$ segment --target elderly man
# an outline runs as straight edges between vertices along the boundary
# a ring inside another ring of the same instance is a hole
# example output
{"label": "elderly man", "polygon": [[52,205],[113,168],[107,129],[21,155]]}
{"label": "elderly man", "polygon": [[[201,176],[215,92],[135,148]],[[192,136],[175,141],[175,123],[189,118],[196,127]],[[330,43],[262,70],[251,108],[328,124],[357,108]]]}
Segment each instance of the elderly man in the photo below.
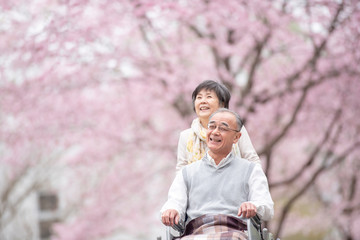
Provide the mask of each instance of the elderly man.
{"label": "elderly man", "polygon": [[235,156],[232,152],[232,145],[238,141],[241,136],[240,130],[242,126],[242,122],[237,114],[227,109],[222,108],[212,114],[209,120],[207,135],[207,141],[208,151],[202,160],[186,166],[177,174],[169,190],[168,200],[161,210],[161,218],[164,225],[171,226],[178,224],[180,219],[186,220],[186,230],[184,236],[180,239],[193,239],[205,236],[211,239],[247,239],[245,232],[246,226],[241,220],[241,216],[246,219],[257,215],[264,221],[270,220],[273,216],[273,202],[269,191],[267,179],[260,165]]}

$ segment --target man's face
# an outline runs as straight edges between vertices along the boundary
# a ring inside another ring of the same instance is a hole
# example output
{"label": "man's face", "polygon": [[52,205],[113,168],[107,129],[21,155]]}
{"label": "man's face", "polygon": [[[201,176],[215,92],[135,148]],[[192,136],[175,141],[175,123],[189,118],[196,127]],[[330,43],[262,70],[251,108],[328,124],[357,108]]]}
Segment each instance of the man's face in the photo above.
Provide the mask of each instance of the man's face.
{"label": "man's face", "polygon": [[[207,145],[211,153],[219,155],[223,155],[226,156],[232,149],[232,145],[237,142],[242,133],[229,130],[229,128],[233,129],[237,129],[238,127],[236,123],[236,118],[232,113],[226,112],[217,113],[210,119],[209,124],[215,124],[218,126],[215,130],[207,129]],[[224,127],[222,131],[219,128],[220,125]]]}

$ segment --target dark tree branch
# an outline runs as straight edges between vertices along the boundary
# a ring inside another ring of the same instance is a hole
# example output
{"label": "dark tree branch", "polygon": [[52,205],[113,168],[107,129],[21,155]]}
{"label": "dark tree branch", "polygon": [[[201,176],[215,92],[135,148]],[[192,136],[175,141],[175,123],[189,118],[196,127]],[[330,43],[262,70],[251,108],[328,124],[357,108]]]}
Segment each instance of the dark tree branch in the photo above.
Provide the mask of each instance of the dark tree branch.
{"label": "dark tree branch", "polygon": [[335,124],[339,119],[341,115],[341,109],[337,109],[339,110],[335,111],[334,116],[332,120],[328,126],[321,141],[317,144],[315,148],[310,155],[308,159],[300,169],[291,177],[287,179],[278,182],[272,183],[269,185],[272,187],[277,187],[290,184],[302,176],[302,175],[314,162],[317,156],[322,148],[326,143],[329,139],[332,131]]}
{"label": "dark tree branch", "polygon": [[[281,214],[275,235],[280,236],[282,228],[286,218],[295,202],[310,188],[321,174],[327,170],[328,170],[336,166],[345,160],[346,160],[347,156],[349,155],[360,146],[360,141],[357,141],[350,146],[332,161],[329,160],[330,158],[325,157],[323,164],[320,166],[318,168],[312,175],[310,179],[304,183],[300,189],[290,197],[288,201],[285,204],[281,212]],[[333,149],[329,149],[328,154],[331,154],[332,150]]]}
{"label": "dark tree branch", "polygon": [[[300,69],[284,79],[284,80],[279,79],[279,82],[287,82],[287,86],[282,90],[280,90],[268,96],[267,92],[262,92],[258,94],[254,94],[252,103],[253,106],[249,107],[251,110],[255,108],[254,103],[265,103],[269,101],[278,97],[282,96],[288,92],[292,92],[294,87],[294,83],[301,78],[304,73],[309,70],[315,72],[317,63],[321,57],[321,53],[325,50],[327,44],[330,38],[338,26],[340,13],[344,10],[344,3],[340,3],[336,13],[332,19],[329,25],[328,29],[328,33],[327,35],[318,46],[314,45],[314,48],[312,56],[309,59]],[[329,74],[325,74],[328,76],[330,75],[337,76],[339,75],[341,71],[336,71],[332,70]],[[320,82],[315,81],[312,83],[314,86],[325,79],[319,78]]]}
{"label": "dark tree branch", "polygon": [[302,107],[304,103],[308,92],[308,88],[305,88],[300,98],[299,99],[293,112],[291,118],[288,122],[283,128],[281,132],[271,140],[267,142],[269,143],[263,147],[264,148],[259,151],[259,155],[261,155],[266,152],[269,152],[287,133],[295,122],[296,120],[296,118]]}
{"label": "dark tree branch", "polygon": [[250,67],[249,76],[248,81],[246,87],[243,91],[242,94],[244,99],[249,93],[250,93],[253,87],[255,80],[255,79],[256,70],[259,68],[262,61],[262,57],[261,56],[264,48],[270,39],[271,37],[271,31],[268,31],[267,33],[261,41],[256,44],[255,49],[255,54],[254,59]]}

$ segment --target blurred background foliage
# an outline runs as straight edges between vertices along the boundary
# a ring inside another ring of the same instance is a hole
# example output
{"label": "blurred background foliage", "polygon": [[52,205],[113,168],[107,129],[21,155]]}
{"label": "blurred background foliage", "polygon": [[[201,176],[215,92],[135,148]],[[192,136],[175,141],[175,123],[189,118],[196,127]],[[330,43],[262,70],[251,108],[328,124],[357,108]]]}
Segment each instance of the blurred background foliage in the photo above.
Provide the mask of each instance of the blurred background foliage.
{"label": "blurred background foliage", "polygon": [[[74,0],[4,1],[0,2],[0,178],[0,239],[7,239],[153,239],[164,233],[159,218],[159,209],[165,201],[167,192],[175,173],[177,143],[180,131],[189,127],[194,116],[191,103],[191,92],[202,80],[211,79],[222,82],[232,91],[230,107],[241,115],[267,175],[276,208],[275,218],[266,224],[280,239],[359,239],[360,210],[359,175],[359,116],[360,4],[354,0],[324,0],[228,1],[212,0],[188,1],[136,0],[130,1]],[[43,209],[44,198],[50,201],[52,207]]]}

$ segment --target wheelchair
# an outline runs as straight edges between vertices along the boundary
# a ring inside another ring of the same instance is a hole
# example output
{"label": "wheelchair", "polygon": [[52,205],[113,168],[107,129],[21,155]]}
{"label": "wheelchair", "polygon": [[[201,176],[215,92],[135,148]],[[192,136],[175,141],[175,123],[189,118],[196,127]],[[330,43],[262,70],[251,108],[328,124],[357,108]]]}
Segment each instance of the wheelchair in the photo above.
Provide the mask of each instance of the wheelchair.
{"label": "wheelchair", "polygon": [[[273,234],[269,232],[266,228],[261,229],[261,221],[260,219],[257,215],[253,217],[245,219],[247,227],[248,239],[251,240],[274,240]],[[174,238],[180,236],[185,230],[186,229],[182,226],[184,225],[183,223],[179,223],[179,224],[172,227],[167,226],[166,229],[166,239],[164,240],[174,240]],[[161,240],[161,237],[158,237],[157,240]],[[278,237],[277,240],[281,240]]]}

